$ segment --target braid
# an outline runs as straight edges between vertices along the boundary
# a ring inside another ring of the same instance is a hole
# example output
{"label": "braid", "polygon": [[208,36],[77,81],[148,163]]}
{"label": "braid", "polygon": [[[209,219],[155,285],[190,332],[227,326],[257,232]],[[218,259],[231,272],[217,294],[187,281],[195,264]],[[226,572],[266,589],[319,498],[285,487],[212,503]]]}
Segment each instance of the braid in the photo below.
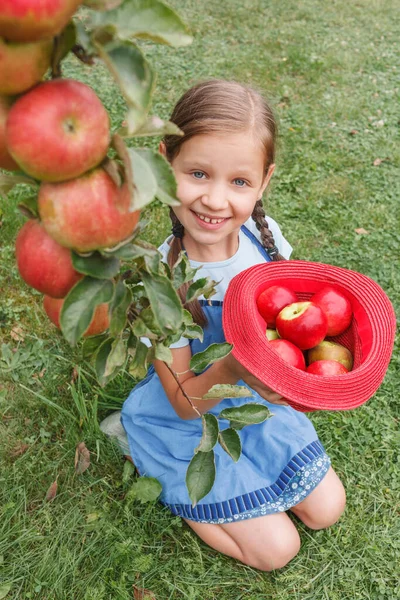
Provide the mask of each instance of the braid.
{"label": "braid", "polygon": [[263,206],[262,199],[258,199],[256,203],[253,210],[252,217],[256,224],[258,231],[260,231],[261,241],[262,244],[273,261],[286,260],[279,252],[279,249],[276,247],[274,239],[267,222],[265,218],[265,212]]}
{"label": "braid", "polygon": [[[184,233],[184,227],[174,212],[171,207],[170,212],[170,216],[173,226],[172,228],[173,238],[170,245],[170,249],[168,255],[168,264],[171,269],[178,259],[180,252],[184,251],[182,240]],[[207,326],[207,319],[197,298],[189,303],[186,303],[186,297],[189,286],[193,282],[185,282],[178,290],[178,294],[183,305],[191,314],[195,322],[202,327]]]}

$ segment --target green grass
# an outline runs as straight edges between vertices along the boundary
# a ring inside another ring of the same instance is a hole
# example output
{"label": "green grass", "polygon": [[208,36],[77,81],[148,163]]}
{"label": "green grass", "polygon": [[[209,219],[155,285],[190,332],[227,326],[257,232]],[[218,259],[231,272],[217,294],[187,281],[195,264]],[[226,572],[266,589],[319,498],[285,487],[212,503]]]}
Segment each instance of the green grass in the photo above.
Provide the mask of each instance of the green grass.
{"label": "green grass", "polygon": [[[16,271],[12,249],[16,233],[23,221],[15,206],[25,190],[18,189],[2,205],[0,236],[0,336],[2,340],[0,395],[0,598],[3,585],[11,586],[6,600],[132,600],[134,584],[152,590],[158,600],[265,600],[393,600],[399,597],[399,406],[400,363],[398,343],[384,383],[369,404],[349,413],[314,414],[310,415],[348,492],[346,512],[338,524],[326,531],[313,532],[300,525],[302,549],[288,567],[275,574],[261,573],[215,553],[198,540],[187,527],[161,507],[132,502],[126,494],[132,480],[125,481],[121,456],[98,430],[97,421],[122,403],[133,383],[127,375],[118,377],[104,390],[100,389],[79,350],[72,351],[48,323],[40,307],[40,295],[23,284]],[[267,198],[268,209],[295,248],[294,257],[330,263],[360,271],[377,280],[400,309],[400,245],[398,103],[399,79],[399,32],[395,0],[324,1],[231,0],[219,3],[212,1],[176,0],[171,3],[191,25],[196,39],[192,46],[177,50],[146,44],[144,49],[160,73],[153,111],[165,118],[181,93],[196,80],[212,77],[235,78],[255,85],[269,96],[279,118],[280,138],[277,171]],[[111,113],[113,126],[119,125],[124,116],[124,104],[103,68],[89,69],[70,59],[64,74],[91,83]],[[167,211],[156,204],[145,212],[150,221],[146,239],[160,244],[169,230]],[[74,475],[75,445],[83,439],[91,452],[91,468],[82,475]],[[57,479],[59,492],[53,502],[44,502],[47,489]],[[27,337],[20,343],[11,332],[19,326]],[[79,364],[79,378],[73,377],[73,369]],[[366,229],[367,235],[356,234],[358,228]]]}

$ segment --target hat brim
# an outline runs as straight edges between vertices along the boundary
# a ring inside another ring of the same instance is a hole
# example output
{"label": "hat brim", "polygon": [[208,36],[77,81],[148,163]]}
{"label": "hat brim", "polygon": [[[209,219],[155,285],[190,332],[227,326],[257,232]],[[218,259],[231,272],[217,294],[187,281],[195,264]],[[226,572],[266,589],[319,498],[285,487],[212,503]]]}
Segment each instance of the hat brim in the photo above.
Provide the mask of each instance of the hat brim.
{"label": "hat brim", "polygon": [[[347,410],[360,406],[372,397],[382,382],[388,367],[392,353],[396,328],[395,314],[389,298],[377,283],[365,275],[346,269],[320,263],[293,260],[259,264],[241,272],[230,283],[224,299],[223,310],[223,327],[226,341],[234,345],[232,354],[246,369],[263,383],[286,399],[296,409],[302,411],[325,410]],[[353,370],[343,375],[329,376],[314,375],[293,367],[281,358],[269,344],[265,334],[267,324],[258,312],[256,301],[260,293],[268,287],[279,284],[294,290],[300,300],[309,300],[313,294],[327,285],[332,285],[342,292],[351,302],[353,313],[352,323],[346,332],[332,339],[346,346],[352,352],[354,360]]]}

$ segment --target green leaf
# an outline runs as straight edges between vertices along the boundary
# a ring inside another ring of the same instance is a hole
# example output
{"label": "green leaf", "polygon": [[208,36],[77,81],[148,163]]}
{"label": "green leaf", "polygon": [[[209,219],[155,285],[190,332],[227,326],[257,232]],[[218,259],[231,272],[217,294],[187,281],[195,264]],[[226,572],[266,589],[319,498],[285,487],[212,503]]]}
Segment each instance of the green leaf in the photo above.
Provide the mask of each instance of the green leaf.
{"label": "green leaf", "polygon": [[39,218],[38,203],[38,196],[36,195],[34,196],[29,196],[23,199],[19,202],[17,206],[20,212],[25,216],[29,218]]}
{"label": "green leaf", "polygon": [[154,502],[158,499],[162,491],[162,486],[158,480],[154,478],[150,477],[139,477],[132,485],[127,495],[128,500],[133,499],[140,501],[141,503]]}
{"label": "green leaf", "polygon": [[0,195],[5,196],[18,184],[27,184],[36,187],[39,185],[35,180],[26,175],[21,175],[17,174],[11,175],[7,175],[0,172]]}
{"label": "green leaf", "polygon": [[173,356],[171,350],[167,347],[160,343],[155,345],[155,359],[165,362],[169,365],[171,365],[173,361]]}
{"label": "green leaf", "polygon": [[102,250],[102,253],[106,256],[114,256],[122,260],[134,260],[138,258],[144,257],[144,258],[148,257],[154,259],[155,255],[161,256],[160,252],[152,245],[141,240],[138,240],[134,243],[130,242],[114,250],[106,251]]}
{"label": "green leaf", "polygon": [[150,107],[156,79],[153,70],[141,51],[135,43],[128,41],[113,41],[101,43],[99,39],[99,33],[94,39],[95,46],[100,56],[116,82],[121,92],[127,103],[129,110],[126,120],[129,133],[133,133],[138,128],[142,125],[145,120]]}
{"label": "green leaf", "polygon": [[213,414],[207,413],[202,415],[202,437],[199,445],[195,449],[195,453],[200,452],[209,452],[213,449],[216,444],[218,440],[219,426],[217,418]]}
{"label": "green leaf", "polygon": [[119,273],[120,267],[120,262],[117,258],[113,257],[106,258],[105,256],[96,251],[89,256],[82,256],[73,251],[71,253],[73,268],[79,272],[97,279],[107,279],[115,277]]}
{"label": "green leaf", "polygon": [[169,162],[158,152],[145,148],[140,148],[135,150],[147,163],[151,169],[157,183],[156,197],[162,202],[170,206],[179,206],[180,202],[177,198],[177,185],[173,170]]}
{"label": "green leaf", "polygon": [[194,373],[199,373],[206,369],[209,365],[220,360],[225,357],[230,353],[234,346],[225,342],[217,344],[217,343],[212,344],[202,352],[199,352],[193,355],[190,361],[190,368]]}
{"label": "green leaf", "polygon": [[239,460],[242,450],[240,437],[236,430],[232,428],[229,428],[224,430],[219,433],[219,442],[222,447],[235,462]]}
{"label": "green leaf", "polygon": [[182,335],[184,337],[190,339],[198,339],[202,342],[204,337],[204,332],[201,326],[196,324],[192,324],[187,326],[186,327]]}
{"label": "green leaf", "polygon": [[173,282],[175,289],[179,289],[183,284],[192,280],[198,270],[198,269],[191,267],[189,260],[184,252],[180,252],[179,256],[172,268]]}
{"label": "green leaf", "polygon": [[133,173],[133,179],[135,188],[133,197],[134,209],[137,210],[141,209],[153,200],[157,192],[158,186],[157,181],[154,175],[151,167],[143,157],[136,151],[130,148],[128,152],[130,156]]}
{"label": "green leaf", "polygon": [[134,321],[131,325],[131,330],[134,335],[138,337],[146,337],[152,340],[156,340],[163,335],[158,325],[158,324],[155,320],[153,312],[150,307],[146,307],[148,308],[143,309],[140,314]]}
{"label": "green leaf", "polygon": [[117,7],[121,5],[124,0],[84,0],[83,5],[95,10],[104,11],[108,11]]}
{"label": "green leaf", "polygon": [[108,377],[105,376],[106,367],[108,358],[112,350],[113,338],[108,338],[101,344],[95,356],[95,360],[94,365],[97,377],[100,384],[103,388],[117,373],[117,372]]}
{"label": "green leaf", "polygon": [[200,297],[202,295],[207,299],[216,293],[215,288],[218,283],[208,278],[200,278],[192,283],[189,287],[186,296],[186,302],[189,302]]}
{"label": "green leaf", "polygon": [[87,30],[83,22],[79,20],[75,20],[76,38],[76,44],[83,49],[85,54],[90,56],[90,58],[96,55],[97,51],[93,44],[91,37],[91,32]]}
{"label": "green leaf", "polygon": [[134,37],[152,40],[153,42],[167,44],[176,47],[189,45],[192,41],[187,28],[175,11],[159,0],[126,0],[123,4],[114,10],[103,14],[100,13],[93,15],[91,27],[98,26],[112,26],[119,37],[124,38],[129,38]]}
{"label": "green leaf", "polygon": [[110,302],[113,296],[114,286],[112,281],[105,279],[96,279],[85,276],[71,290],[67,296],[62,307],[60,320],[61,328],[65,338],[71,345],[75,345],[80,338],[84,333],[90,324],[96,307],[100,304]]}
{"label": "green leaf", "polygon": [[157,323],[163,333],[167,334],[175,331],[181,327],[183,318],[183,312],[181,303],[177,294],[172,285],[171,281],[164,277],[157,275],[150,275],[143,271],[142,278],[143,284]]}
{"label": "green leaf", "polygon": [[150,349],[144,343],[139,340],[135,348],[129,348],[129,354],[132,358],[129,367],[129,373],[136,378],[141,379],[145,377],[147,373],[147,357]]}
{"label": "green leaf", "polygon": [[71,20],[59,35],[55,36],[51,60],[51,69],[54,76],[60,77],[61,75],[60,63],[76,44],[76,30],[74,22]]}
{"label": "green leaf", "polygon": [[183,135],[183,132],[173,123],[169,121],[165,121],[156,116],[149,116],[146,121],[132,132],[130,132],[128,126],[123,126],[118,131],[118,133],[122,138],[137,137],[175,135]]}
{"label": "green leaf", "polygon": [[0,585],[0,600],[6,598],[6,597],[11,590],[12,586],[11,584],[7,583],[3,583],[1,584]]}
{"label": "green leaf", "polygon": [[111,349],[106,362],[104,373],[104,377],[108,379],[111,375],[115,375],[124,364],[127,356],[127,351],[126,344],[123,339],[117,337],[112,343]]}
{"label": "green leaf", "polygon": [[258,403],[248,403],[237,407],[227,408],[221,411],[217,418],[230,420],[230,426],[236,429],[240,429],[247,425],[258,424],[263,422],[271,416],[269,409],[265,405]]}
{"label": "green leaf", "polygon": [[127,314],[129,307],[132,302],[132,291],[126,286],[122,280],[119,280],[115,288],[114,297],[110,306],[110,325],[109,330],[111,336],[116,336],[120,334],[126,326],[127,320]]}
{"label": "green leaf", "polygon": [[83,340],[82,347],[82,355],[84,359],[89,359],[96,353],[100,346],[108,337],[108,333],[104,333],[95,336],[91,336]]}
{"label": "green leaf", "polygon": [[214,483],[216,474],[214,452],[212,450],[208,452],[198,452],[194,455],[189,464],[186,475],[186,484],[193,507],[203,498],[207,495],[212,488]]}
{"label": "green leaf", "polygon": [[122,476],[122,483],[127,484],[130,479],[135,472],[135,467],[130,460],[125,460]]}
{"label": "green leaf", "polygon": [[236,398],[251,397],[252,395],[248,388],[244,386],[231,385],[227,384],[215,384],[201,399],[211,399],[215,398],[219,399],[228,398]]}

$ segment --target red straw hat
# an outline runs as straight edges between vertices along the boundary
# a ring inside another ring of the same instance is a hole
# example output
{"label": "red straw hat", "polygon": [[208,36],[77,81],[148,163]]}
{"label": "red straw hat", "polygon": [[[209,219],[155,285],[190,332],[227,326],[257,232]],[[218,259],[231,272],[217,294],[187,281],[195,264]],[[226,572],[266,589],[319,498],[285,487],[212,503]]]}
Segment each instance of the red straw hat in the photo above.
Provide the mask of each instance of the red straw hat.
{"label": "red straw hat", "polygon": [[[396,329],[396,320],[391,302],[378,284],[366,276],[350,270],[320,263],[290,260],[260,264],[243,271],[231,281],[225,296],[223,307],[223,326],[226,340],[234,345],[232,354],[246,369],[266,385],[287,399],[290,405],[300,411],[327,410],[347,410],[360,406],[373,396],[383,380],[391,357]],[[288,364],[270,346],[265,334],[266,323],[257,310],[256,300],[261,292],[273,285],[282,285],[295,291],[300,301],[309,300],[313,294],[327,285],[335,287],[350,300],[353,310],[352,322],[345,332],[331,339],[345,346],[352,352],[354,359],[353,370],[343,375],[321,376],[307,373]]]}

